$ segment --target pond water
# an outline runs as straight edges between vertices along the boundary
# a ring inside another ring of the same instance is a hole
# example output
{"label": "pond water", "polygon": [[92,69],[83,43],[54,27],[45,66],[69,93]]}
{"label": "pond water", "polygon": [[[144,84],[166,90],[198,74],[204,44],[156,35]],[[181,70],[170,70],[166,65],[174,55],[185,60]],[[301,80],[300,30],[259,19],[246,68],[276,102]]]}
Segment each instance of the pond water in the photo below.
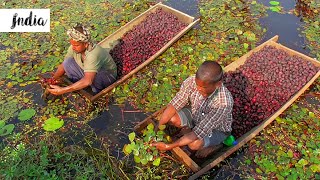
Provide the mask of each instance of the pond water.
{"label": "pond water", "polygon": [[[266,17],[260,18],[260,22],[262,26],[267,29],[265,35],[260,42],[264,42],[269,39],[276,35],[279,35],[279,39],[278,42],[292,49],[297,51],[308,55],[309,51],[306,47],[305,42],[305,38],[301,34],[300,30],[304,24],[301,17],[297,17],[293,12],[296,7],[296,1],[292,0],[291,1],[285,0],[287,1],[280,1],[280,4],[283,8],[284,13],[276,13],[269,10]],[[269,1],[267,0],[257,0],[266,6],[270,6]]]}
{"label": "pond water", "polygon": [[163,4],[165,4],[184,13],[185,13],[196,18],[200,17],[199,16],[198,0],[168,0]]}

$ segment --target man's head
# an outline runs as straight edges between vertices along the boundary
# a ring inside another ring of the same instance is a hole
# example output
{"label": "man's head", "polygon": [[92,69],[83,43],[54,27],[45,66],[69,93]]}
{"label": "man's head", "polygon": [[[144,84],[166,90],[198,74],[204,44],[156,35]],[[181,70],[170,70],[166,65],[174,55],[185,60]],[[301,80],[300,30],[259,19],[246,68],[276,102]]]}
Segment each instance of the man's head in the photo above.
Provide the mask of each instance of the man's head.
{"label": "man's head", "polygon": [[196,73],[196,77],[195,82],[196,80],[197,89],[203,97],[207,97],[215,91],[215,89],[221,86],[221,81],[223,76],[223,72],[222,68],[217,62],[211,61],[205,61],[205,62],[201,64]]}
{"label": "man's head", "polygon": [[76,26],[68,30],[67,33],[70,39],[70,43],[72,46],[73,50],[77,52],[77,53],[81,53],[85,51],[88,48],[91,38],[89,30],[85,28],[80,24],[77,24]]}

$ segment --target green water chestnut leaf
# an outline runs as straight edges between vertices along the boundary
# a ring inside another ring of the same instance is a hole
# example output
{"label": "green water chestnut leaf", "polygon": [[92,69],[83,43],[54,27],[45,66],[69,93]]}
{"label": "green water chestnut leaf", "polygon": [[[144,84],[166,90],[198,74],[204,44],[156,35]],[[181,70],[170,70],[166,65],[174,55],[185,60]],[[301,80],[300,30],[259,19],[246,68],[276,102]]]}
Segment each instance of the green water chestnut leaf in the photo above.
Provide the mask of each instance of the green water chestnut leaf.
{"label": "green water chestnut leaf", "polygon": [[163,135],[159,135],[158,134],[157,139],[158,142],[163,141]]}
{"label": "green water chestnut leaf", "polygon": [[147,157],[145,158],[149,161],[152,161],[153,159],[153,155],[149,154],[145,156]]}
{"label": "green water chestnut leaf", "polygon": [[313,112],[309,112],[309,117],[314,118],[315,118],[315,114]]}
{"label": "green water chestnut leaf", "polygon": [[152,156],[157,156],[159,152],[158,151],[156,148],[155,151],[154,149],[152,154],[154,155]]}
{"label": "green water chestnut leaf", "polygon": [[31,109],[26,109],[21,111],[18,115],[18,119],[21,121],[25,121],[29,120],[34,116],[36,112],[35,110],[30,108]]}
{"label": "green water chestnut leaf", "polygon": [[4,119],[3,121],[2,119],[0,122],[0,130],[3,126],[4,128],[5,123]]}
{"label": "green water chestnut leaf", "polygon": [[313,170],[311,171],[315,173],[316,172],[320,172],[320,164],[314,164],[310,166],[310,169]]}
{"label": "green water chestnut leaf", "polygon": [[303,166],[307,165],[308,163],[308,161],[304,159],[300,159],[298,162],[298,164],[302,165]]}
{"label": "green water chestnut leaf", "polygon": [[45,129],[43,130],[50,131],[54,131],[62,127],[64,123],[63,119],[60,119],[56,117],[50,117],[52,118],[47,119],[44,124],[43,128]]}
{"label": "green water chestnut leaf", "polygon": [[133,132],[128,135],[130,141],[133,142],[133,141],[135,137],[135,132]]}
{"label": "green water chestnut leaf", "polygon": [[149,125],[148,123],[147,129],[149,130],[153,130],[154,128],[154,126],[151,122]]}
{"label": "green water chestnut leaf", "polygon": [[294,104],[292,105],[292,109],[297,109],[298,107],[298,105]]}
{"label": "green water chestnut leaf", "polygon": [[262,169],[256,168],[256,172],[260,174],[264,173],[260,170]]}
{"label": "green water chestnut leaf", "polygon": [[246,43],[243,44],[243,45],[245,49],[248,49],[249,45]]}
{"label": "green water chestnut leaf", "polygon": [[160,125],[159,128],[159,130],[164,130],[166,127],[166,125]]}
{"label": "green water chestnut leaf", "polygon": [[157,158],[153,161],[153,165],[155,166],[159,166],[160,164],[160,160],[161,162],[160,157],[159,157]]}
{"label": "green water chestnut leaf", "polygon": [[281,7],[279,6],[273,6],[275,7],[270,7],[269,9],[274,12],[280,12],[281,11]]}
{"label": "green water chestnut leaf", "polygon": [[142,158],[144,159],[141,159],[141,163],[144,165],[145,165],[149,162],[148,161],[146,158]]}
{"label": "green water chestnut leaf", "polygon": [[132,151],[132,149],[130,145],[126,144],[125,146],[124,144],[123,152],[127,155],[129,155]]}
{"label": "green water chestnut leaf", "polygon": [[140,163],[141,161],[140,157],[138,156],[134,156],[134,160],[136,163]]}
{"label": "green water chestnut leaf", "polygon": [[0,136],[4,136],[10,134],[13,130],[15,126],[13,125],[15,124],[10,124],[3,126],[0,130]]}
{"label": "green water chestnut leaf", "polygon": [[[133,132],[128,135],[129,139],[131,142],[131,144],[128,144],[123,147],[123,152],[128,156],[131,152],[132,153],[134,157],[134,161],[137,163],[141,163],[143,165],[147,165],[149,161],[153,163],[153,160],[159,156],[159,153],[156,147],[152,147],[151,148],[150,143],[155,141],[160,138],[159,137],[159,136],[163,139],[165,132],[162,130],[157,131],[157,134],[154,130],[154,124],[150,123],[146,128],[142,130],[143,134],[143,137],[140,137]],[[162,126],[159,128],[164,129],[165,127],[166,126]]]}
{"label": "green water chestnut leaf", "polygon": [[280,174],[276,174],[276,176],[278,179],[279,180],[284,180],[284,176],[283,178]]}
{"label": "green water chestnut leaf", "polygon": [[139,156],[140,152],[139,154],[139,150],[134,149],[133,152],[134,157],[135,156]]}
{"label": "green water chestnut leaf", "polygon": [[145,136],[144,139],[145,142],[149,142],[151,140],[152,136],[153,135],[149,134]]}
{"label": "green water chestnut leaf", "polygon": [[288,157],[291,158],[293,157],[293,152],[290,148],[287,153]]}
{"label": "green water chestnut leaf", "polygon": [[272,5],[276,6],[280,4],[280,2],[276,1],[270,1],[269,3]]}

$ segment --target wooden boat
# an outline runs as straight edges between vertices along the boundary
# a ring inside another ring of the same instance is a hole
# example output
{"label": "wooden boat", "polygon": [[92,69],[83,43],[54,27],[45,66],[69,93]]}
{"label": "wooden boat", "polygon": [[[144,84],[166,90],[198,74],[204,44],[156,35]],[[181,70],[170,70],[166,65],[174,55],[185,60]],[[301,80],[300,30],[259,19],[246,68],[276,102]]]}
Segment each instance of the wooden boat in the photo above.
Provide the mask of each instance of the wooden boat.
{"label": "wooden boat", "polygon": [[[319,71],[295,94],[277,111],[267,119],[266,119],[259,125],[255,127],[241,137],[237,139],[238,144],[234,146],[230,147],[225,147],[216,154],[209,158],[203,164],[198,164],[190,157],[179,147],[173,149],[172,153],[187,166],[195,173],[188,179],[192,180],[197,178],[214,167],[230,155],[236,151],[253,138],[268,125],[274,120],[283,112],[301,95],[305,92],[308,88],[320,75],[320,71]],[[274,37],[255,48],[250,51],[234,62],[228,65],[224,70],[227,72],[236,70],[240,66],[244,64],[247,59],[251,54],[260,50],[266,46],[273,46],[279,49],[286,51],[290,55],[295,55],[301,57],[304,61],[309,61],[316,66],[320,68],[320,62],[314,59],[303,54],[288,48],[278,43],[277,44],[278,36],[274,36]],[[135,130],[139,131],[143,129],[150,123],[157,123],[152,119],[157,119],[161,115],[165,108],[163,108],[152,115],[141,122],[135,127]]]}
{"label": "wooden boat", "polygon": [[[155,12],[159,8],[176,16],[182,22],[188,25],[182,30],[167,43],[158,51],[144,62],[137,67],[129,73],[119,79],[114,83],[103,90],[94,96],[84,90],[80,90],[80,93],[93,102],[99,99],[103,95],[113,90],[117,86],[123,82],[143,68],[158,57],[160,55],[176,41],[180,38],[192,28],[200,19],[195,20],[195,18],[186,14],[175,9],[165,5],[161,3],[161,2],[151,7],[143,13],[138,16],[129,22],[97,44],[105,48],[110,48],[111,44],[122,37],[124,34],[132,29],[146,18],[149,13]],[[65,81],[69,84],[71,83],[65,77]]]}

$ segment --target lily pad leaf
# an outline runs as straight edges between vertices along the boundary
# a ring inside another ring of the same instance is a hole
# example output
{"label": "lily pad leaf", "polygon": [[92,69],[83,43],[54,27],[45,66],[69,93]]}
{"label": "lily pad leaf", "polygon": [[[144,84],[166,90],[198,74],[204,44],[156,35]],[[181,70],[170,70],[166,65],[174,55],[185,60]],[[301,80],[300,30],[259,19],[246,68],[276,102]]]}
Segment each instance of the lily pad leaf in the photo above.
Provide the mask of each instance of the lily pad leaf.
{"label": "lily pad leaf", "polygon": [[22,110],[18,115],[18,119],[21,121],[24,121],[29,120],[35,115],[36,111],[33,109],[24,109],[26,110]]}
{"label": "lily pad leaf", "polygon": [[280,2],[276,1],[270,1],[269,3],[272,5],[276,6],[280,4]]}
{"label": "lily pad leaf", "polygon": [[156,158],[153,162],[154,167],[155,166],[159,166],[160,164],[160,157]]}
{"label": "lily pad leaf", "polygon": [[4,127],[5,123],[4,119],[3,121],[2,119],[0,122],[0,128]]}
{"label": "lily pad leaf", "polygon": [[64,123],[63,119],[60,119],[56,117],[52,117],[48,119],[44,122],[44,127],[43,125],[44,130],[49,131],[54,131],[60,128],[64,125]]}
{"label": "lily pad leaf", "polygon": [[13,125],[15,124],[10,124],[6,125],[0,129],[0,136],[4,136],[10,134],[13,130],[15,126]]}

